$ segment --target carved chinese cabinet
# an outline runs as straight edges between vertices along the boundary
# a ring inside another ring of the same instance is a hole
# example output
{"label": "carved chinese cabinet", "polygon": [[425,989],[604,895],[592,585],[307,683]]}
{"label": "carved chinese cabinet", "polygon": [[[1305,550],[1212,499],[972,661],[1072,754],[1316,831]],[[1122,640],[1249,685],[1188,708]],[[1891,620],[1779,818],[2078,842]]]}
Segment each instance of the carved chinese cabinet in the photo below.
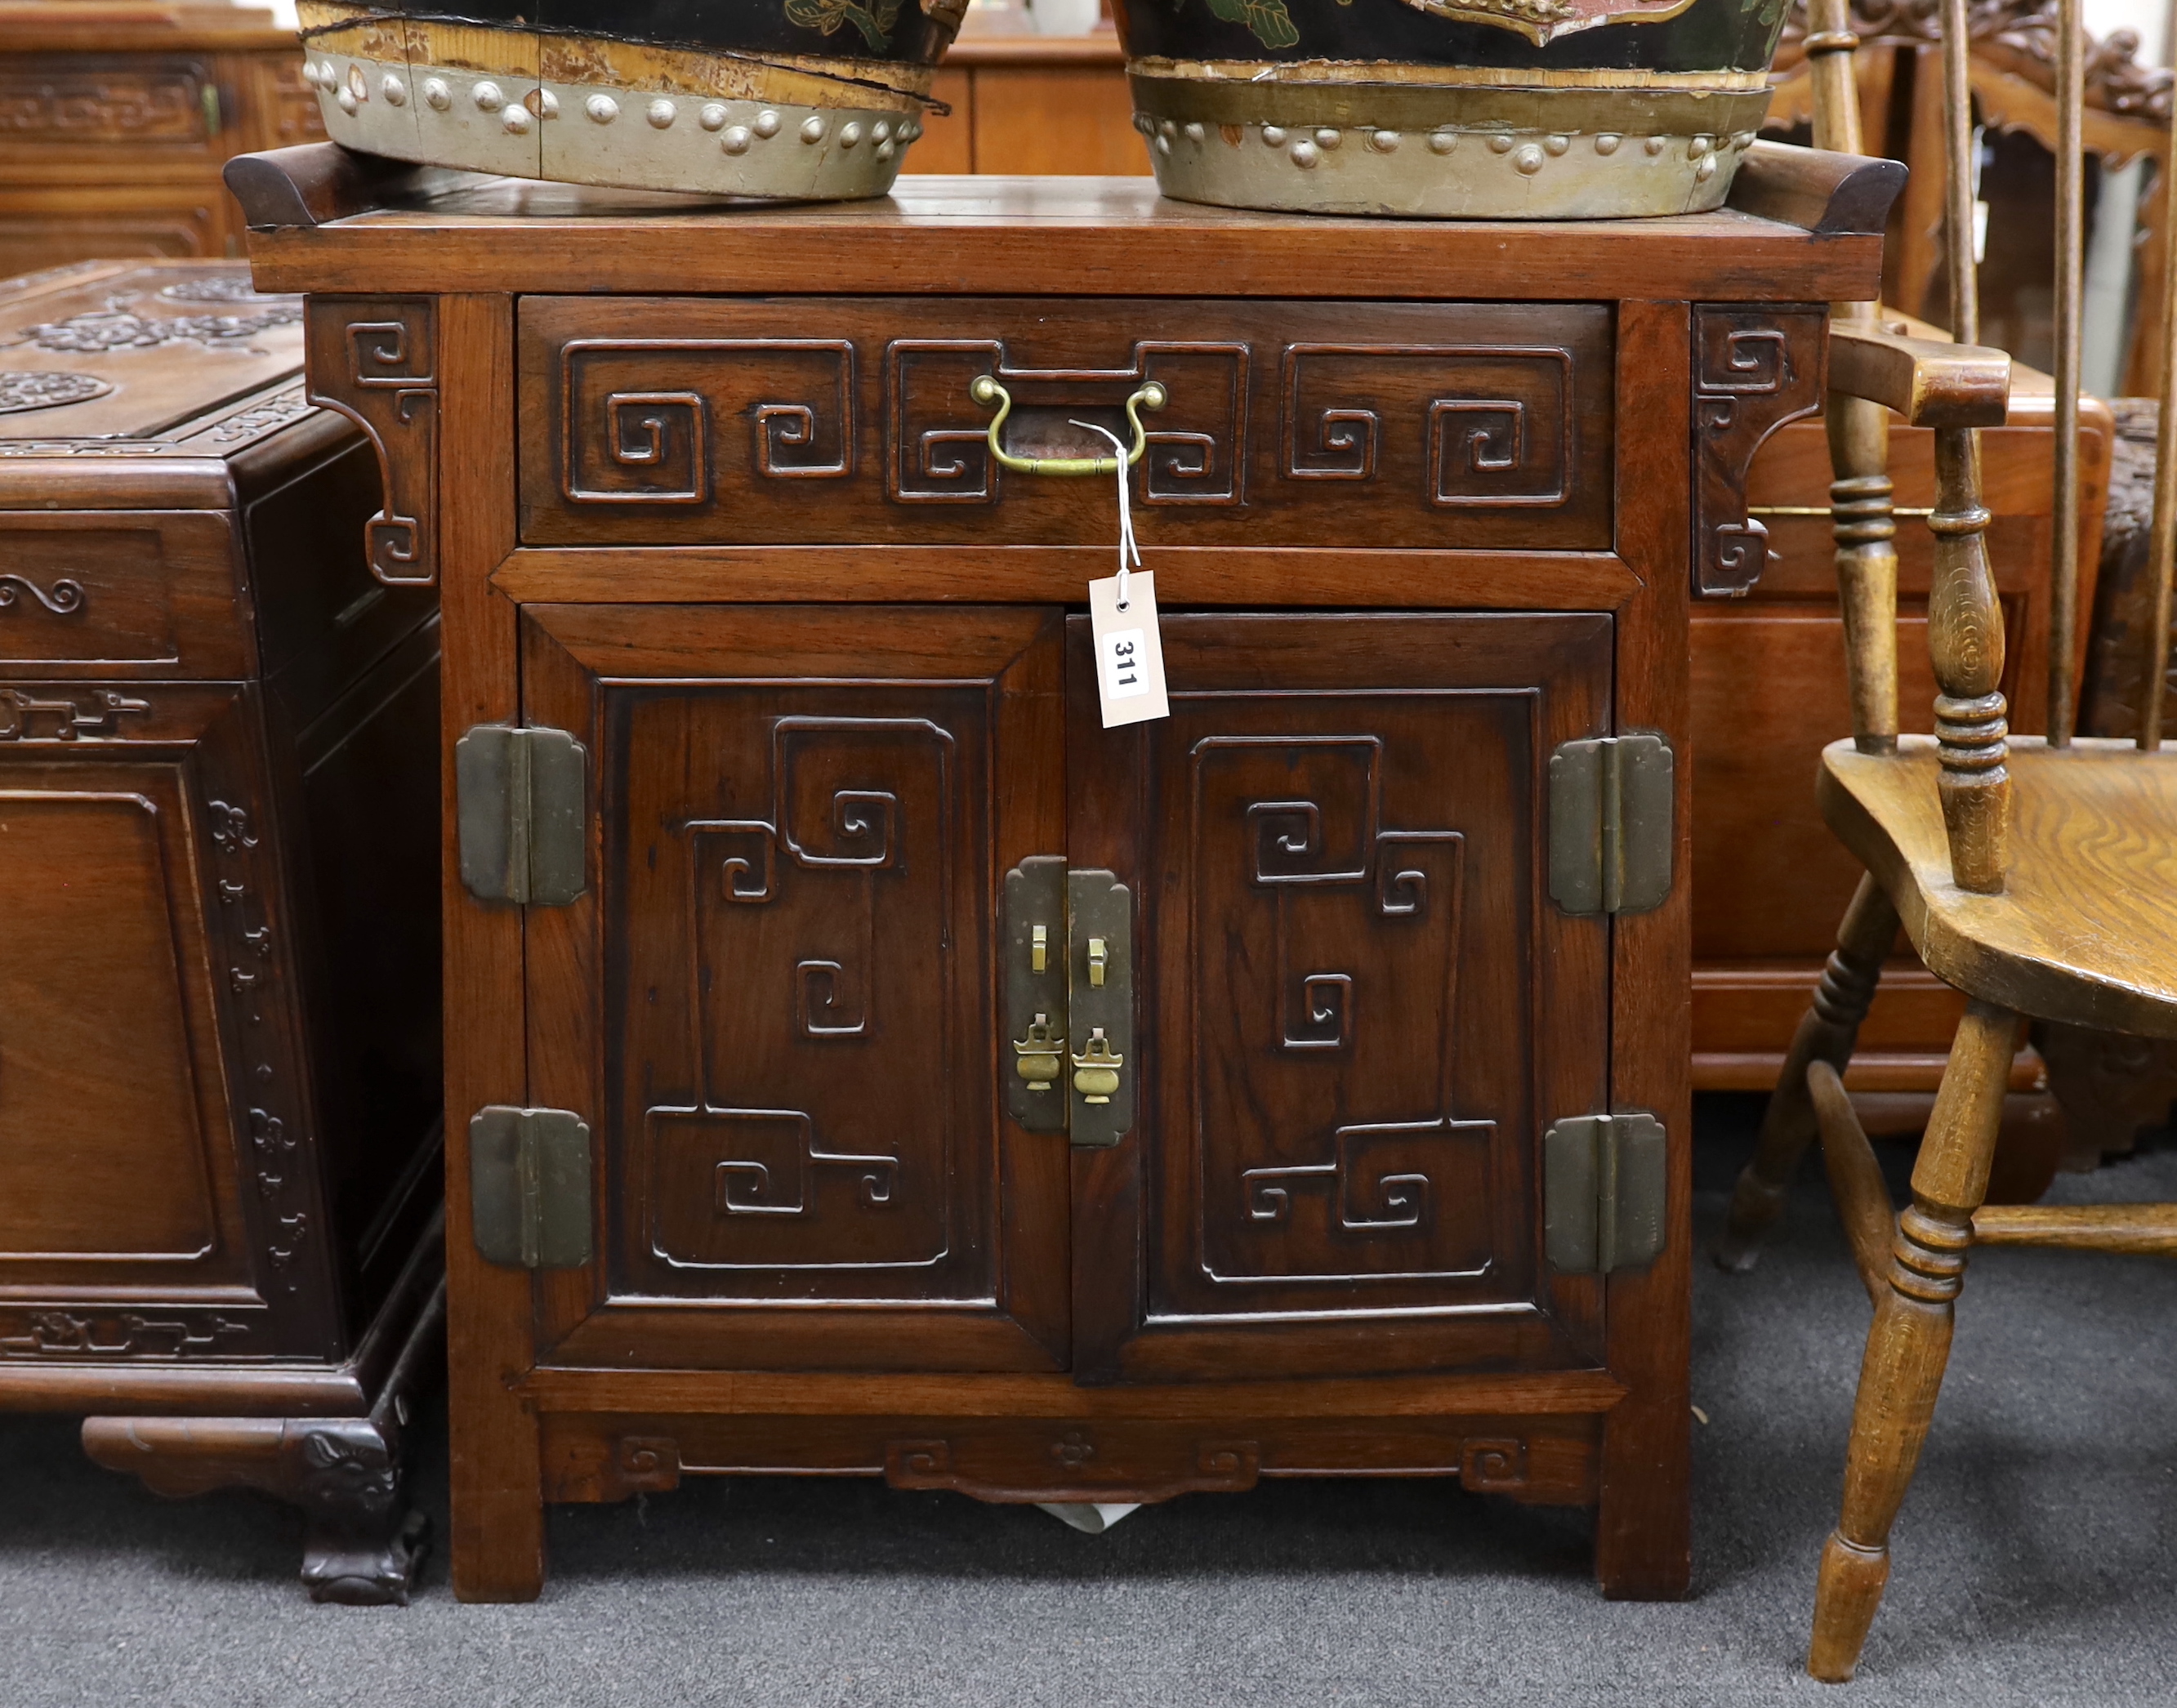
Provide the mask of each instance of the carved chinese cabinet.
{"label": "carved chinese cabinet", "polygon": [[80,1412],[90,1455],[168,1495],[248,1484],[298,1503],[309,1519],[303,1578],[321,1600],[405,1601],[420,1524],[401,1498],[399,1453],[407,1395],[431,1371],[443,1310],[439,1160],[435,592],[374,580],[363,547],[381,483],[372,447],[352,423],[304,396],[301,300],[254,295],[239,263],[81,265],[0,286],[0,1408]]}
{"label": "carved chinese cabinet", "polygon": [[[447,614],[449,1168],[455,1586],[472,1600],[538,1592],[546,1502],[615,1500],[702,1474],[857,1474],[997,1501],[1150,1501],[1317,1474],[1441,1477],[1513,1499],[1596,1507],[1597,1575],[1612,1595],[1678,1595],[1689,1569],[1688,622],[1693,598],[1749,586],[1763,559],[1739,483],[1763,435],[1820,397],[1825,301],[1872,293],[1888,189],[1825,156],[1795,177],[1757,150],[1737,192],[1747,210],[1607,225],[1386,226],[1180,207],[1132,179],[905,179],[892,201],[844,210],[637,210],[606,192],[379,177],[302,151],[241,168],[260,286],[310,292],[312,381],[373,423]],[[1085,589],[1115,565],[1115,472],[1055,478],[1135,415],[1129,494],[1159,603],[1170,717],[1110,730],[1099,718]]]}
{"label": "carved chinese cabinet", "polygon": [[278,25],[270,10],[216,0],[10,0],[0,8],[0,278],[87,259],[238,255],[243,236],[239,211],[220,181],[225,161],[243,151],[306,142],[325,134],[292,24]]}

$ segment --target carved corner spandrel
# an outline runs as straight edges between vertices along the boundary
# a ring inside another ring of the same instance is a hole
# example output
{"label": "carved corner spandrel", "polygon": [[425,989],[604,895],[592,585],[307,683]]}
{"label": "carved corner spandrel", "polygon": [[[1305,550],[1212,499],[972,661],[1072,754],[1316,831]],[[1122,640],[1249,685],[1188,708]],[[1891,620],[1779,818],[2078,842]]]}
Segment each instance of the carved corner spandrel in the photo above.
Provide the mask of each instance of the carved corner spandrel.
{"label": "carved corner spandrel", "polygon": [[306,356],[310,401],[352,418],[366,433],[377,453],[383,484],[382,508],[366,524],[366,553],[372,572],[382,584],[398,587],[431,585],[438,579],[436,485],[439,402],[436,307],[430,298],[313,297],[307,308]]}
{"label": "carved corner spandrel", "polygon": [[1769,554],[1766,527],[1747,513],[1746,474],[1760,445],[1779,427],[1820,409],[1825,387],[1827,311],[1825,305],[1747,306],[1699,304],[1694,308],[1693,418],[1693,587],[1698,598],[1740,597],[1750,591],[1766,566]]}

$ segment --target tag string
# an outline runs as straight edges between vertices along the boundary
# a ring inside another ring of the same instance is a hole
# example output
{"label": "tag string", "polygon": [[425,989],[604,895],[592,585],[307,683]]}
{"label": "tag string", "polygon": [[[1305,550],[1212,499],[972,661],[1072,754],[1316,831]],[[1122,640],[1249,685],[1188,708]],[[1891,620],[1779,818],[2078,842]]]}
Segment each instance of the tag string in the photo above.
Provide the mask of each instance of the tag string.
{"label": "tag string", "polygon": [[1119,558],[1116,592],[1116,609],[1123,612],[1129,608],[1129,558],[1133,567],[1140,567],[1142,561],[1131,518],[1127,447],[1115,433],[1095,423],[1071,419],[1068,423],[1098,434],[1110,441],[1117,455],[1117,497],[1119,523]]}

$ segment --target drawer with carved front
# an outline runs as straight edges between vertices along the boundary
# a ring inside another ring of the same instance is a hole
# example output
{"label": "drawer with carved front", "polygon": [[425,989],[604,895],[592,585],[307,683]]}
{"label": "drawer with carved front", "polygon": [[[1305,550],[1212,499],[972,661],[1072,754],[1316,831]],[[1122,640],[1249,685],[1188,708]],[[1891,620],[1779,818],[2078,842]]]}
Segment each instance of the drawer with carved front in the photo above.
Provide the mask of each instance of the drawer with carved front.
{"label": "drawer with carved front", "polygon": [[0,156],[29,150],[62,155],[89,148],[150,148],[162,155],[208,155],[221,123],[217,88],[209,63],[194,58],[150,55],[21,55],[0,66]]}
{"label": "drawer with carved front", "polygon": [[0,510],[0,677],[238,677],[249,668],[235,587],[232,539],[228,518],[216,512],[171,512],[156,517],[134,512]]}
{"label": "drawer with carved front", "polygon": [[1138,533],[1150,544],[1606,549],[1611,545],[1615,324],[1608,305],[1009,299],[526,298],[520,312],[521,537],[535,544],[1084,544],[1116,538],[1115,456],[1127,454]]}

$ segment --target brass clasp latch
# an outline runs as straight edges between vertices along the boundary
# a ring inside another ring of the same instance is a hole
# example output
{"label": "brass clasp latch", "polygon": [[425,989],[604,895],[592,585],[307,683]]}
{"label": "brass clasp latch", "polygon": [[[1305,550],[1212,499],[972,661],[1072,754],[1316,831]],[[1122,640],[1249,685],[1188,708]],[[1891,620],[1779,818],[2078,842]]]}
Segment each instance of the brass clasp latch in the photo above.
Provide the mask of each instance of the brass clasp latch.
{"label": "brass clasp latch", "polygon": [[1017,1054],[1016,1070],[1030,1092],[1050,1091],[1061,1070],[1067,1046],[1064,1035],[1050,1024],[1046,1014],[1038,1012],[1027,1029],[1027,1036],[1012,1043]]}
{"label": "brass clasp latch", "polygon": [[1073,1055],[1073,1089],[1089,1104],[1108,1104],[1120,1086],[1120,1070],[1124,1064],[1125,1056],[1115,1050],[1102,1026],[1093,1029],[1084,1053]]}

